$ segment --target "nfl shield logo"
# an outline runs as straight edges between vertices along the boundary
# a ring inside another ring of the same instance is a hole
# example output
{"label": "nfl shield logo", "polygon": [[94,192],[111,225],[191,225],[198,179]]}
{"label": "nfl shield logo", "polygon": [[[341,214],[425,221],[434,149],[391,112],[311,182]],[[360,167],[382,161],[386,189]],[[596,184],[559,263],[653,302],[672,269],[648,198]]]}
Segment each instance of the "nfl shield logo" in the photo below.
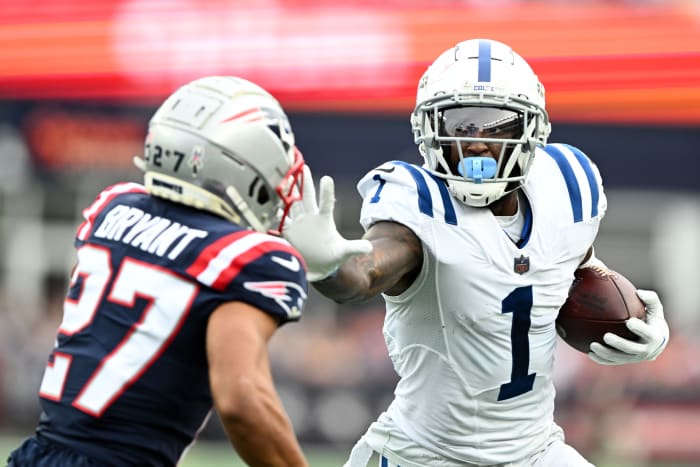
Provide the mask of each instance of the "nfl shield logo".
{"label": "nfl shield logo", "polygon": [[514,258],[514,272],[522,275],[523,274],[529,271],[530,264],[529,257],[525,257],[522,253],[519,258]]}

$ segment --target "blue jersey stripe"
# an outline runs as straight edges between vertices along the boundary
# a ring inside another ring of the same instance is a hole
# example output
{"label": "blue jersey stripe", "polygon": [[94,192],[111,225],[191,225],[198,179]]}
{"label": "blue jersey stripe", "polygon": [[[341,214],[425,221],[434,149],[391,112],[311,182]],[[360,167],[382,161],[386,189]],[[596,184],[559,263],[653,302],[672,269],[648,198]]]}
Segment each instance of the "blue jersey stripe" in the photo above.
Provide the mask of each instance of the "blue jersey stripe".
{"label": "blue jersey stripe", "polygon": [[582,207],[582,200],[579,185],[574,172],[570,164],[564,154],[556,147],[552,145],[547,145],[544,149],[546,153],[550,155],[556,162],[565,180],[573,212],[574,222],[580,222],[583,220]]}
{"label": "blue jersey stripe", "polygon": [[479,43],[478,71],[478,82],[491,82],[491,42],[487,40],[480,40]]}
{"label": "blue jersey stripe", "polygon": [[571,150],[581,165],[586,175],[591,192],[591,198],[592,202],[591,211],[591,217],[595,217],[598,215],[599,193],[599,187],[589,158],[585,155],[578,148],[568,145],[564,145]]}
{"label": "blue jersey stripe", "polygon": [[436,176],[426,171],[426,172],[436,183],[439,189],[445,212],[444,217],[446,224],[457,225],[457,220],[455,211],[450,194],[444,181]]}
{"label": "blue jersey stripe", "polygon": [[433,211],[433,205],[432,198],[430,191],[426,182],[420,171],[418,169],[407,163],[402,161],[392,161],[395,163],[407,169],[416,183],[418,192],[418,200],[420,212],[434,218]]}

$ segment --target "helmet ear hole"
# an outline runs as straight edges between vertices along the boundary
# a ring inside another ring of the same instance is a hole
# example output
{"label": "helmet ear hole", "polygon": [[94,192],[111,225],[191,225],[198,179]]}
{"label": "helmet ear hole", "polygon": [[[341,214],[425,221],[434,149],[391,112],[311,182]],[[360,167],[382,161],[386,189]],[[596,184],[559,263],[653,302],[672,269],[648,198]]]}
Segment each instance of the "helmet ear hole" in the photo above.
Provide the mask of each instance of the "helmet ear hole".
{"label": "helmet ear hole", "polygon": [[266,187],[263,186],[258,192],[256,199],[257,199],[258,203],[263,204],[267,203],[270,199],[270,195]]}
{"label": "helmet ear hole", "polygon": [[260,205],[267,203],[271,198],[270,194],[266,187],[262,182],[261,177],[255,177],[249,186],[248,193],[249,197],[256,200]]}

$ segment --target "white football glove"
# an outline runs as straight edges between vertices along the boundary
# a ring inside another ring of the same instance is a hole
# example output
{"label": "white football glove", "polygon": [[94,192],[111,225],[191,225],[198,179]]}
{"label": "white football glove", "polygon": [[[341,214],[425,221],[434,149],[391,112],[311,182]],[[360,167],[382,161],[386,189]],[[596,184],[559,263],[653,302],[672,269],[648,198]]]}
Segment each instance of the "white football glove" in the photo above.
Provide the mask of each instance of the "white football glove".
{"label": "white football glove", "polygon": [[302,200],[295,203],[290,210],[290,222],[283,230],[282,235],[288,241],[301,253],[307,265],[308,270],[307,277],[310,282],[319,281],[331,275],[352,256],[372,252],[372,243],[367,240],[348,240],[341,236],[337,230],[333,214],[335,201],[334,184],[333,178],[329,176],[322,177],[319,186],[318,204],[313,179],[309,168],[305,165],[303,173],[303,195]]}
{"label": "white football glove", "polygon": [[637,341],[632,341],[623,338],[613,333],[606,333],[603,338],[604,342],[610,347],[605,346],[597,342],[591,343],[588,355],[595,362],[605,365],[616,365],[655,360],[665,348],[669,339],[669,328],[664,316],[663,307],[656,292],[647,290],[637,290],[637,295],[645,303],[647,312],[646,322],[637,318],[631,318],[626,321],[627,328],[641,338]]}

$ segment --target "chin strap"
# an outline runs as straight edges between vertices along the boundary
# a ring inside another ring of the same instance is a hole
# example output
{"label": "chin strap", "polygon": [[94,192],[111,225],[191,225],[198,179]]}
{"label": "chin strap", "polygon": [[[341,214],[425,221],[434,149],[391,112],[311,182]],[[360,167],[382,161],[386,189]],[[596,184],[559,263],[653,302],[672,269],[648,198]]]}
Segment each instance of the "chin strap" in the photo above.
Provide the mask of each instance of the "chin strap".
{"label": "chin strap", "polygon": [[268,230],[259,220],[252,211],[236,189],[232,186],[228,186],[226,189],[226,194],[233,202],[238,211],[243,217],[250,227],[259,232],[265,232]]}

